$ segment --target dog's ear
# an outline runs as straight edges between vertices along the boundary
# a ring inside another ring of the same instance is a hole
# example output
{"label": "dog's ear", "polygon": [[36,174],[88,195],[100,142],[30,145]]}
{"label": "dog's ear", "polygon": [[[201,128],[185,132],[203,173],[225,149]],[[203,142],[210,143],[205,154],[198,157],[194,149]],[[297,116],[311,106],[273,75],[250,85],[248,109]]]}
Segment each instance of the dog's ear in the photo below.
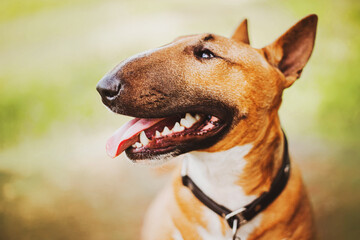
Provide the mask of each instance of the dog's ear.
{"label": "dog's ear", "polygon": [[250,44],[248,32],[247,19],[244,19],[237,28],[231,38],[232,39],[238,42],[242,42],[248,44]]}
{"label": "dog's ear", "polygon": [[310,57],[313,49],[316,33],[317,22],[318,18],[317,15],[313,14],[306,17],[301,20],[292,27],[274,42],[271,44],[263,48],[263,52],[269,63],[278,68],[285,76],[286,80],[285,87],[289,87],[300,77],[302,70]]}

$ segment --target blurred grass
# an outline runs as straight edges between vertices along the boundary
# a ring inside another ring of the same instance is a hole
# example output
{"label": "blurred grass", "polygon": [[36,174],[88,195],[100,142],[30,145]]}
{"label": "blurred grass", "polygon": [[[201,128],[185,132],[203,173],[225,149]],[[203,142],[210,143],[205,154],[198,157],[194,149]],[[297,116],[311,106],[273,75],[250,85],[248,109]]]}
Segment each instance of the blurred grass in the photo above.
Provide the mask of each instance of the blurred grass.
{"label": "blurred grass", "polygon": [[0,23],[23,17],[29,15],[42,11],[50,10],[55,8],[59,8],[63,6],[77,4],[83,2],[89,3],[92,0],[64,0],[60,1],[52,0],[33,0],[29,1],[17,0],[2,0],[0,3]]}
{"label": "blurred grass", "polygon": [[[53,122],[65,122],[70,115],[72,120],[85,118],[93,115],[94,107],[87,103],[91,102],[91,97],[96,98],[95,94],[88,94],[94,91],[93,83],[87,80],[95,76],[98,69],[98,75],[102,74],[99,62],[95,63],[88,62],[84,65],[72,66],[66,69],[64,73],[60,75],[51,75],[51,81],[43,81],[48,77],[42,76],[38,73],[28,77],[28,81],[15,84],[6,82],[12,77],[3,76],[0,80],[4,85],[0,89],[0,93],[2,100],[0,103],[0,117],[1,121],[0,128],[0,133],[1,139],[0,146],[5,147],[19,140],[19,136],[37,136],[47,131]],[[93,71],[88,71],[89,67]]]}
{"label": "blurred grass", "polygon": [[256,47],[261,47],[271,42],[293,24],[307,14],[315,13],[319,14],[319,26],[314,53],[300,80],[284,93],[284,101],[280,112],[283,125],[289,135],[291,150],[302,169],[315,209],[321,239],[356,239],[360,234],[358,229],[360,192],[354,190],[360,188],[360,152],[359,148],[360,124],[359,92],[360,58],[360,2],[355,0],[279,1],[242,1],[230,0],[170,1],[160,0],[150,1],[80,0],[68,1],[34,0],[24,1],[2,0],[0,4],[0,239],[137,239],[141,219],[147,206],[164,179],[156,180],[147,171],[116,160],[108,160],[105,156],[103,145],[113,130],[120,126],[125,119],[107,112],[95,90],[95,85],[102,75],[123,59],[135,53],[167,43],[179,35],[208,32],[229,36],[243,17],[248,17],[251,42]]}

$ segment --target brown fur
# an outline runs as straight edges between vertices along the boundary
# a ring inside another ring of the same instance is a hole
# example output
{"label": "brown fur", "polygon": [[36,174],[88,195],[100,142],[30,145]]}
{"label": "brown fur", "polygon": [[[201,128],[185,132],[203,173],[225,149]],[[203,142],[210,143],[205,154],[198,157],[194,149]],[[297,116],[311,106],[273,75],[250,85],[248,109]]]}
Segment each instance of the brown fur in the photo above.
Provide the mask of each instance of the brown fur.
{"label": "brown fur", "polygon": [[[209,68],[199,73],[190,75],[186,80],[188,86],[196,85],[205,86],[208,92],[219,95],[229,103],[241,106],[240,114],[244,114],[248,117],[238,122],[225,137],[222,141],[204,151],[215,152],[229,149],[237,145],[243,145],[247,143],[253,143],[254,147],[246,157],[248,163],[238,181],[248,195],[258,195],[268,190],[272,180],[281,162],[283,137],[277,112],[281,102],[281,97],[283,89],[290,86],[299,76],[311,53],[315,36],[316,20],[315,16],[310,16],[291,29],[272,44],[262,49],[256,50],[247,45],[248,41],[246,22],[241,24],[230,41],[221,37],[216,36],[214,42],[218,43],[213,46],[215,52],[220,52],[229,59],[225,66],[218,66]],[[264,211],[261,226],[253,232],[249,239],[313,239],[314,235],[313,221],[310,204],[303,185],[300,173],[296,165],[292,163],[292,171],[290,179],[286,188],[279,198]],[[178,171],[173,180],[173,184],[167,188],[167,194],[175,197],[167,198],[166,205],[170,209],[162,214],[171,216],[172,221],[185,239],[199,239],[193,223],[199,224],[205,227],[200,218],[201,203],[181,183]],[[153,233],[147,233],[146,229],[143,234],[144,239],[172,239],[171,232],[162,236],[163,228],[159,228],[157,233],[155,226],[146,228],[152,228]],[[293,68],[278,69],[279,65],[293,64],[294,60],[298,61]],[[151,214],[147,218],[158,219],[164,215]],[[297,48],[305,49],[303,54],[291,52]],[[227,227],[226,222],[222,220],[223,232]],[[159,204],[157,209],[163,209],[164,204]],[[288,54],[289,60],[284,60],[284,54]],[[239,80],[239,74],[248,84]],[[191,37],[183,39],[191,42]],[[164,201],[164,197],[157,200]],[[300,47],[301,43],[307,46]],[[217,48],[221,42],[221,48]],[[220,91],[227,94],[220,94]]]}

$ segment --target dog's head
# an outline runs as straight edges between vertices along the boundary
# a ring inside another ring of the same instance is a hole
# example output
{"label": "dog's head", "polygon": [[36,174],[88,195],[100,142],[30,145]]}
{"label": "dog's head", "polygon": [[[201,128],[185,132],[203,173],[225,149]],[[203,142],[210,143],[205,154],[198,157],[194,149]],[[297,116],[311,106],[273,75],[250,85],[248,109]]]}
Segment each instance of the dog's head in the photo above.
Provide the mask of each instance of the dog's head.
{"label": "dog's head", "polygon": [[124,149],[131,160],[158,159],[174,156],[194,150],[215,151],[226,150],[234,146],[249,143],[276,115],[281,102],[282,91],[291,85],[300,75],[311,54],[314,44],[317,21],[317,15],[310,15],[300,21],[273,43],[261,49],[252,48],[249,44],[246,20],[242,22],[230,39],[212,34],[204,34],[185,36],[176,39],[171,43],[156,49],[136,55],[122,62],[100,80],[97,87],[104,104],[114,112],[130,116],[135,118],[118,130],[108,142],[107,151],[113,157],[117,157]]}

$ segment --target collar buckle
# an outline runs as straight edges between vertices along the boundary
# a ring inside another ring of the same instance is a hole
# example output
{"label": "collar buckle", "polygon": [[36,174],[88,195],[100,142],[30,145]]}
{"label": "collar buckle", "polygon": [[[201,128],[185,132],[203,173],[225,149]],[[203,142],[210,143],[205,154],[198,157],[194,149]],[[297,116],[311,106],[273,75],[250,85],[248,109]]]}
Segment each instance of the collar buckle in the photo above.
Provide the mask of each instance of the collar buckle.
{"label": "collar buckle", "polygon": [[229,213],[230,214],[225,215],[225,218],[228,222],[232,220],[234,223],[234,219],[231,218],[235,218],[237,221],[238,223],[236,224],[240,226],[238,228],[242,225],[246,223],[247,223],[247,219],[243,216],[243,214],[247,209],[244,207],[241,208]]}
{"label": "collar buckle", "polygon": [[243,214],[247,209],[244,207],[242,208],[241,208],[229,213],[224,217],[225,219],[232,228],[232,239],[235,240],[241,239],[237,236],[236,237],[238,229],[243,225],[247,223],[247,219],[245,218]]}

